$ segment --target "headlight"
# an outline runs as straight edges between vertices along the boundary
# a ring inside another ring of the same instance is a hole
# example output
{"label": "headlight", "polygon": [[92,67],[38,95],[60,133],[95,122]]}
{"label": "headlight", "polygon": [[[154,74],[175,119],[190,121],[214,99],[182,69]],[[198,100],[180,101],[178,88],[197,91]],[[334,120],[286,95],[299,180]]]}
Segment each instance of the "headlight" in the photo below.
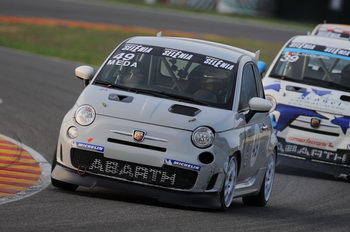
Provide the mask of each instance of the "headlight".
{"label": "headlight", "polygon": [[91,124],[95,119],[95,112],[94,108],[88,105],[82,105],[76,110],[75,115],[75,119],[77,123],[83,126],[86,126]]}
{"label": "headlight", "polygon": [[214,132],[209,128],[205,127],[198,127],[193,133],[191,138],[194,145],[199,148],[205,148],[211,146],[214,140],[215,134],[214,136]]}
{"label": "headlight", "polygon": [[266,95],[266,100],[270,101],[272,104],[272,109],[271,107],[270,112],[274,111],[276,107],[277,103],[276,99],[272,96],[270,95]]}
{"label": "headlight", "polygon": [[79,133],[78,134],[78,129],[74,126],[73,126],[69,128],[67,132],[67,135],[70,137],[68,138],[74,139],[78,137]]}

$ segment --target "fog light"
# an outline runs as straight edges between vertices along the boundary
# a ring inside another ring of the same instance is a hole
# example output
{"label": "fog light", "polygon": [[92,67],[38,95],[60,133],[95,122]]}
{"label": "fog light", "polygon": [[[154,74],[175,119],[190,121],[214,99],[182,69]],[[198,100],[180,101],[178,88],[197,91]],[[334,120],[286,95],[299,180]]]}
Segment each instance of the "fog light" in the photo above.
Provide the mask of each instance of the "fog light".
{"label": "fog light", "polygon": [[67,133],[69,137],[69,138],[74,139],[78,137],[79,133],[78,134],[78,129],[75,127],[73,126],[69,128],[67,132]]}

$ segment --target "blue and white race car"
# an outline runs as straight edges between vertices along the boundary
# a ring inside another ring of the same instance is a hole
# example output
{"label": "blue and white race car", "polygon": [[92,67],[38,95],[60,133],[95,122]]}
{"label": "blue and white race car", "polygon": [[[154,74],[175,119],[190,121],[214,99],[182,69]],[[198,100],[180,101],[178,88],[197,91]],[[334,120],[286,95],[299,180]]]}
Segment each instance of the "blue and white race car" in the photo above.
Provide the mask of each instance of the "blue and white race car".
{"label": "blue and white race car", "polygon": [[277,123],[275,129],[279,142],[278,152],[281,162],[288,165],[331,174],[337,177],[349,178],[350,174],[350,94],[350,41],[320,36],[297,36],[290,39],[280,51],[263,79],[263,83],[266,96],[274,105],[271,112]]}

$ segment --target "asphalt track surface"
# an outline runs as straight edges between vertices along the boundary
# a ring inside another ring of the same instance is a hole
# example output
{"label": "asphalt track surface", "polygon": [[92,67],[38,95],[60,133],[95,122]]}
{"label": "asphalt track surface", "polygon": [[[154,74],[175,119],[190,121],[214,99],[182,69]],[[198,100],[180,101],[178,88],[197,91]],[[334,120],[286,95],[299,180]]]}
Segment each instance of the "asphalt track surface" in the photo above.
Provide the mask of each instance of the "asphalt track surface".
{"label": "asphalt track surface", "polygon": [[[66,192],[55,188],[50,185],[38,193],[17,201],[13,201],[0,205],[0,231],[157,231],[345,231],[349,231],[350,211],[349,182],[334,179],[330,176],[282,167],[278,168],[271,200],[265,208],[248,207],[243,205],[240,199],[235,199],[231,208],[226,212],[192,209],[163,204],[150,199],[100,188],[80,188],[74,193]],[[74,103],[83,87],[81,81],[74,76],[74,69],[80,64],[57,59],[48,58],[7,49],[0,47],[0,118],[0,133],[20,141],[39,153],[47,160],[51,161],[61,121],[64,115]],[[32,0],[33,6],[40,9],[29,14],[34,8],[29,7],[25,16],[49,17],[42,12],[53,10],[56,5],[64,5],[59,1],[47,1],[51,4],[36,5],[42,1]],[[8,1],[0,0],[0,14],[11,11],[16,16],[21,16],[10,3],[16,4],[23,1]],[[74,2],[69,9],[70,15],[78,15],[81,9],[85,9],[82,18],[75,16],[81,20],[86,17],[88,6],[94,5],[94,12],[104,12],[95,9],[96,5],[90,3],[74,9],[78,3]],[[62,13],[50,16],[62,19]],[[100,23],[103,19],[94,19]],[[138,16],[142,10],[137,9]],[[131,10],[128,17],[132,18]],[[97,13],[93,18],[99,18]]]}
{"label": "asphalt track surface", "polygon": [[267,24],[249,20],[217,17],[213,15],[201,15],[182,12],[181,13],[171,11],[125,5],[119,5],[83,0],[32,0],[28,1],[18,0],[0,0],[0,15],[28,17],[50,18],[81,21],[96,23],[100,23],[113,24],[125,26],[135,26],[160,30],[172,30],[203,34],[211,34],[230,37],[245,38],[264,41],[279,42],[283,43],[296,34],[306,34],[307,30],[296,28]]}

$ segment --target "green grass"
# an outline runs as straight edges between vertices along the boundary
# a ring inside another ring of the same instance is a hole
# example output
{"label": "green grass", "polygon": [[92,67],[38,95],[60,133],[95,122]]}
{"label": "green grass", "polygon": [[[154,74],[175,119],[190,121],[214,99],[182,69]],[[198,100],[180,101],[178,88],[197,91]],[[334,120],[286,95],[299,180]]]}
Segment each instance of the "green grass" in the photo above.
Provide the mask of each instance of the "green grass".
{"label": "green grass", "polygon": [[[109,30],[105,30],[81,28],[76,28],[61,26],[51,26],[4,23],[0,23],[0,46],[7,47],[28,52],[47,56],[56,57],[87,64],[99,66],[116,46],[126,38],[138,35],[155,35],[152,30],[127,31],[122,29]],[[227,38],[221,37],[194,35],[195,38],[204,39],[231,45],[246,49],[253,52],[261,50],[260,60],[264,61],[269,65],[272,60],[283,44],[277,43],[271,43],[245,39]],[[162,35],[166,36],[179,36],[174,32]]]}
{"label": "green grass", "polygon": [[[12,48],[42,55],[56,57],[79,62],[87,64],[99,66],[114,48],[121,42],[127,38],[138,35],[155,35],[156,31],[147,29],[131,30],[120,29],[110,30],[105,30],[81,28],[75,28],[64,26],[51,26],[4,23],[0,21],[0,46]],[[229,17],[235,19],[254,21],[277,25],[282,25],[286,27],[311,28],[315,25],[303,24],[260,17],[251,17],[239,15],[227,14],[220,14],[214,11],[194,10],[185,6],[166,4],[160,2],[152,5],[145,4],[143,0],[91,0],[94,1],[108,2],[112,4],[135,4],[141,7],[161,8],[166,10],[190,12],[194,14],[211,14],[220,17]],[[208,40],[231,45],[245,49],[254,52],[260,49],[260,59],[269,65],[283,44],[238,38],[229,38],[206,35],[190,35],[191,37]],[[183,36],[183,35],[173,31],[163,33],[164,36]]]}

